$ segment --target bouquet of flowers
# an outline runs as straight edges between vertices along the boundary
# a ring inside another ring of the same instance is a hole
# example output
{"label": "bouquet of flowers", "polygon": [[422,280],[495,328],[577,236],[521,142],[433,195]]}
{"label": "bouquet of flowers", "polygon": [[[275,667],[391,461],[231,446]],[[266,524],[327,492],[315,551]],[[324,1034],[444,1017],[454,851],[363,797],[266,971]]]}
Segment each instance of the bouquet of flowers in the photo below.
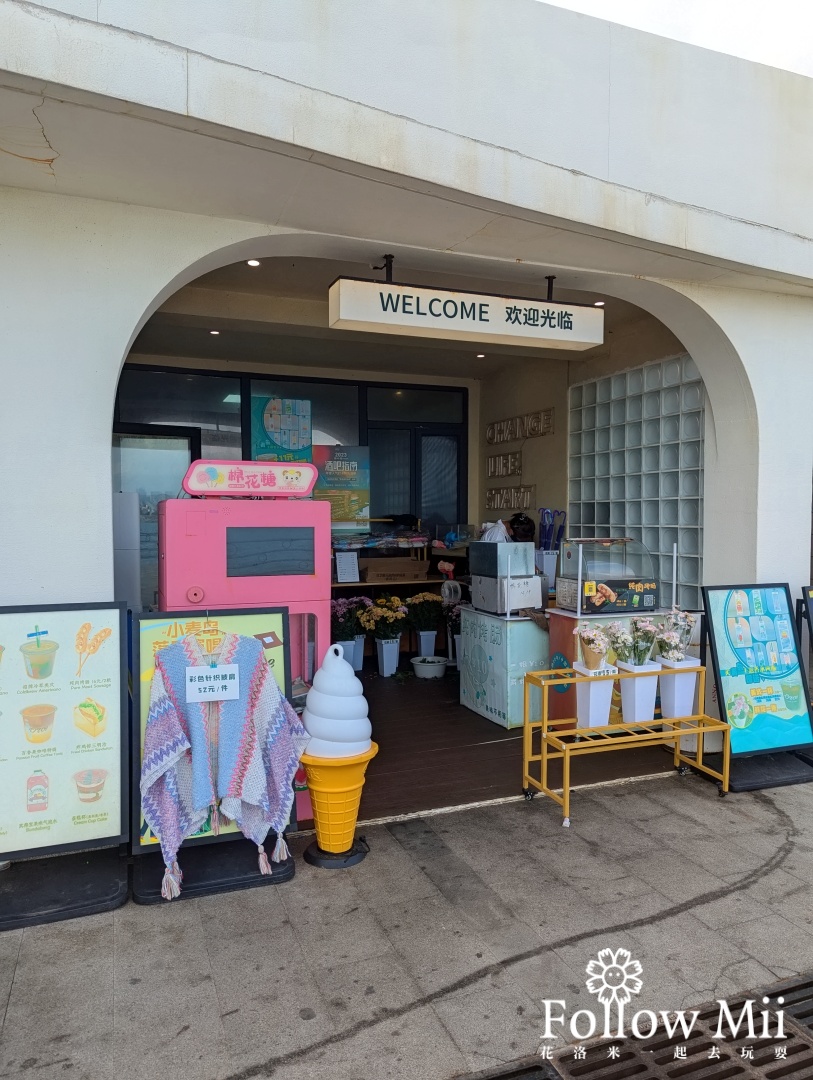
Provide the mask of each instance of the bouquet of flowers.
{"label": "bouquet of flowers", "polygon": [[453,635],[459,635],[461,632],[461,603],[450,603],[444,602],[442,606],[443,613],[449,632]]}
{"label": "bouquet of flowers", "polygon": [[661,657],[665,660],[672,662],[681,661],[685,659],[685,648],[682,642],[680,633],[672,629],[668,629],[664,626],[662,626],[656,636],[656,640]]}
{"label": "bouquet of flowers", "polygon": [[369,606],[358,610],[358,620],[361,627],[366,631],[371,632],[375,639],[386,640],[399,636],[402,631],[407,614],[407,609],[398,597],[381,597]]}
{"label": "bouquet of flowers", "polygon": [[[663,629],[677,633],[684,654],[690,643],[693,631],[697,621],[697,615],[674,607],[667,617]],[[684,659],[675,657],[671,659]]]}
{"label": "bouquet of flowers", "polygon": [[372,605],[372,600],[366,596],[346,597],[331,600],[331,640],[335,642],[352,640],[360,631],[359,615],[360,611]]}
{"label": "bouquet of flowers", "polygon": [[413,629],[417,631],[436,631],[439,627],[442,615],[442,599],[440,595],[429,592],[422,592],[406,599],[405,604],[407,609],[409,622]]}
{"label": "bouquet of flowers", "polygon": [[611,623],[606,630],[609,642],[619,661],[636,666],[643,666],[649,661],[658,631],[662,629],[647,618],[632,618],[629,629],[624,628],[620,622]]}
{"label": "bouquet of flowers", "polygon": [[610,641],[604,629],[597,625],[582,624],[573,630],[573,634],[579,638],[582,648],[604,656],[610,647]]}

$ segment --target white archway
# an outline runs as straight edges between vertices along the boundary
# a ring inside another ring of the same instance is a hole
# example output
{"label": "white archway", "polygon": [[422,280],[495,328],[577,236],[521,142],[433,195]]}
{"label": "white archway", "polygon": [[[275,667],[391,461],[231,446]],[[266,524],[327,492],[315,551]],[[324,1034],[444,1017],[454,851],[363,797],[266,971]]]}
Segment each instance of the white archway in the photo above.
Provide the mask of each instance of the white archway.
{"label": "white archway", "polygon": [[[0,549],[0,589],[8,604],[106,599],[112,595],[110,432],[118,376],[137,332],[167,297],[208,270],[249,257],[293,255],[371,262],[390,246],[385,241],[275,230],[263,225],[18,191],[5,202],[4,235],[5,365],[1,384],[7,421],[3,430],[5,528]],[[813,333],[813,304],[802,299],[580,271],[581,285],[632,301],[665,322],[692,354],[707,384],[714,423],[714,437],[706,443],[715,456],[706,463],[706,580],[752,579],[770,573],[780,562],[759,515],[777,477],[762,467],[776,464],[788,425],[802,425],[810,405],[811,380],[802,364]],[[789,523],[793,541],[784,557],[782,578],[798,582],[806,577],[809,557],[810,483],[813,449],[806,445],[790,459],[786,452],[779,491],[782,496],[805,475],[804,499],[797,495]],[[421,268],[466,267],[472,276],[500,276],[509,282],[512,263],[434,251],[395,249],[403,263]],[[787,379],[807,380],[800,393],[784,405],[757,377],[769,334],[780,342]],[[556,270],[540,261],[532,270]]]}

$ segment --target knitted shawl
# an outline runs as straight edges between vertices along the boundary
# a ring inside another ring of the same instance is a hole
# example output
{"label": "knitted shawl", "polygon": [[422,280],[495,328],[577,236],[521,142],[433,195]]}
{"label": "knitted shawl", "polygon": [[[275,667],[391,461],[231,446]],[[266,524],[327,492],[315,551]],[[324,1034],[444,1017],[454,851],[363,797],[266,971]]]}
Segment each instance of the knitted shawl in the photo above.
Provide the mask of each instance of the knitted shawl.
{"label": "knitted shawl", "polygon": [[278,862],[290,854],[281,835],[288,822],[294,796],[293,779],[309,737],[296,714],[281,693],[267,663],[261,643],[253,638],[227,633],[217,654],[217,663],[239,666],[240,695],[238,700],[186,703],[186,667],[209,667],[214,657],[206,655],[194,635],[185,637],[156,653],[141,771],[140,790],[144,817],[158,838],[166,866],[162,894],[167,900],[179,895],[182,876],[176,859],[182,840],[200,831],[211,813],[213,832],[219,832],[219,814],[235,822],[246,837],[258,845],[260,871],[271,874],[263,843],[270,829],[279,837],[271,859]]}

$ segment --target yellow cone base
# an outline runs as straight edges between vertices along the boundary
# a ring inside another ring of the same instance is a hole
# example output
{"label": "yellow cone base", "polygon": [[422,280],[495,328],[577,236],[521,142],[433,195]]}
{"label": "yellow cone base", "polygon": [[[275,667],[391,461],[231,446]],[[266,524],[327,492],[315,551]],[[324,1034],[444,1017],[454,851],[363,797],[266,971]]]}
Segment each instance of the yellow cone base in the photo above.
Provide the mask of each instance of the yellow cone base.
{"label": "yellow cone base", "polygon": [[378,752],[378,745],[374,743],[366,753],[349,758],[335,758],[313,757],[306,753],[302,755],[301,763],[305,769],[310,793],[318,846],[323,852],[338,854],[349,852],[353,847],[357,818],[367,765]]}

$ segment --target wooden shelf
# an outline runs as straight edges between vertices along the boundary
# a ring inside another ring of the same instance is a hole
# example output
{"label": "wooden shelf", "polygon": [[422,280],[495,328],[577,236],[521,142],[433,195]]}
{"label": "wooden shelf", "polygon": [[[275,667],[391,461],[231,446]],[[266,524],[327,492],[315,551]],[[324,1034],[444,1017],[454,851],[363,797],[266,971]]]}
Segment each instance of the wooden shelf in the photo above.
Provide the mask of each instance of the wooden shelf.
{"label": "wooden shelf", "polygon": [[407,585],[430,584],[439,584],[446,580],[444,577],[428,577],[403,581],[381,582],[332,582],[331,589],[356,588],[387,588],[392,589]]}

